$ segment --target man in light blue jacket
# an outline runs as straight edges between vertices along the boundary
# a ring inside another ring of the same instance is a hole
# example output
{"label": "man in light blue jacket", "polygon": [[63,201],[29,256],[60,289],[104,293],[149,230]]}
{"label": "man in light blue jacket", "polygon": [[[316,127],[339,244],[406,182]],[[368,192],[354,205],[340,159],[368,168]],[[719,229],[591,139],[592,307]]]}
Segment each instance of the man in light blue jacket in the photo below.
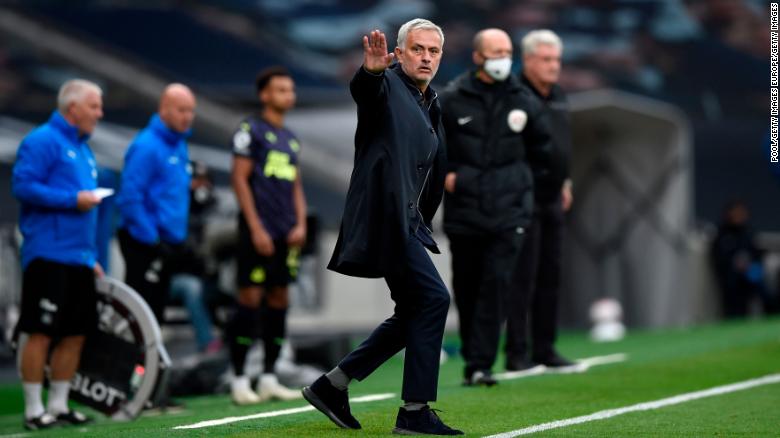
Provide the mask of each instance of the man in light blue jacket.
{"label": "man in light blue jacket", "polygon": [[170,256],[186,239],[190,196],[189,191],[191,175],[186,140],[190,134],[195,112],[195,97],[189,88],[181,84],[169,84],[161,96],[158,114],[153,115],[147,127],[140,132],[126,152],[119,197],[117,201],[121,216],[119,236],[120,245],[126,266],[125,282],[143,297],[161,324],[170,282]]}
{"label": "man in light blue jacket", "polygon": [[[20,347],[20,372],[22,377],[25,403],[25,428],[33,430],[48,428],[57,424],[82,424],[91,420],[83,414],[69,409],[67,403],[71,380],[78,366],[85,335],[97,326],[95,275],[102,275],[102,269],[96,262],[96,206],[101,201],[94,191],[97,187],[97,171],[95,159],[86,142],[102,115],[102,91],[95,83],[77,79],[63,83],[58,96],[58,108],[44,125],[37,128],[24,138],[18,150],[12,177],[13,193],[21,205],[19,225],[24,239],[21,251],[23,274],[22,307],[18,329],[22,333]],[[43,406],[41,394],[47,355],[52,339],[58,339],[51,356],[50,386],[47,410]]]}

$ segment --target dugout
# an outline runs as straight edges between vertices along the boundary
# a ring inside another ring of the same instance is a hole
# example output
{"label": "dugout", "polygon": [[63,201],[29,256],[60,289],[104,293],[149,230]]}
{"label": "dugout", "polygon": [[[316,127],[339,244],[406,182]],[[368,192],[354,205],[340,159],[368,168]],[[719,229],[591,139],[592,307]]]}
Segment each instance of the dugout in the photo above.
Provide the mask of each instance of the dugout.
{"label": "dugout", "polygon": [[601,297],[617,298],[623,305],[625,323],[631,326],[656,327],[690,323],[696,313],[691,270],[693,259],[688,241],[692,225],[692,139],[686,116],[676,107],[651,99],[613,90],[599,90],[571,95],[573,147],[571,165],[575,201],[567,222],[564,240],[562,291],[560,302],[561,320],[565,325],[583,327],[588,325],[588,309],[591,303]]}

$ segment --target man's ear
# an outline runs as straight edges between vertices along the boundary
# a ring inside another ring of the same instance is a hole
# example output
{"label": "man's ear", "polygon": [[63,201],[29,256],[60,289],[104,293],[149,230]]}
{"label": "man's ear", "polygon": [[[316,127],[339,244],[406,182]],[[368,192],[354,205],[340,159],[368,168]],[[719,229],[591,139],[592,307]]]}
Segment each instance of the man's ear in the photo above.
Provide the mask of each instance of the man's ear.
{"label": "man's ear", "polygon": [[394,51],[395,57],[398,62],[400,62],[400,56],[402,52],[400,48],[399,47],[395,47]]}
{"label": "man's ear", "polygon": [[475,65],[482,65],[485,59],[484,58],[478,51],[474,50],[472,53],[472,60]]}

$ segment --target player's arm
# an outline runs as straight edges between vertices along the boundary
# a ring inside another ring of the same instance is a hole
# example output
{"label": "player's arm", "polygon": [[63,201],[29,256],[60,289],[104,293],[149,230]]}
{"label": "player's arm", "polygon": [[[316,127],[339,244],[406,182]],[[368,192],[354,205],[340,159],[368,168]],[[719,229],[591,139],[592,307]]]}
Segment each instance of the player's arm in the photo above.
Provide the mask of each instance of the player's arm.
{"label": "player's arm", "polygon": [[254,163],[252,159],[244,156],[234,155],[231,176],[231,182],[242,214],[247,224],[250,231],[253,244],[258,253],[268,256],[274,253],[273,243],[269,235],[263,226],[259,214],[257,210],[249,183],[249,179],[253,171]]}
{"label": "player's arm", "polygon": [[157,164],[160,159],[153,148],[140,143],[133,143],[129,148],[125,158],[124,167],[121,177],[120,195],[118,201],[118,205],[127,228],[135,239],[149,245],[154,245],[159,243],[158,225],[146,209],[146,202],[152,182],[157,172]]}
{"label": "player's arm", "polygon": [[305,243],[307,228],[306,230],[306,225],[307,207],[299,168],[297,174],[293,188],[293,199],[296,217],[296,224],[290,232],[288,236],[288,244],[292,246],[302,247]]}
{"label": "player's arm", "polygon": [[376,101],[383,94],[384,74],[384,70],[391,64],[394,57],[394,53],[388,51],[386,38],[384,34],[378,30],[374,30],[367,36],[363,36],[364,61],[361,67],[350,82],[350,91],[353,98],[359,106],[368,105]]}
{"label": "player's arm", "polygon": [[77,209],[81,211],[86,211],[98,204],[100,200],[89,190],[76,191],[50,186],[46,182],[49,171],[55,160],[48,145],[43,143],[34,143],[24,140],[17,151],[17,159],[12,171],[12,185],[13,195],[20,201],[28,204],[55,209]]}

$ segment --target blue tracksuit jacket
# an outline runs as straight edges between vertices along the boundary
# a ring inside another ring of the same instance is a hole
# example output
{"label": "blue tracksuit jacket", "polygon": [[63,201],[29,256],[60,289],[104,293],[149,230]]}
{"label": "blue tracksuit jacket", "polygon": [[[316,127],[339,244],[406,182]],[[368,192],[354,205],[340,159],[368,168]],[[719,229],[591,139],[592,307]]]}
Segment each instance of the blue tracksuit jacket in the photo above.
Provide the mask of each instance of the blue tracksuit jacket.
{"label": "blue tracksuit jacket", "polygon": [[186,140],[190,132],[178,133],[167,127],[156,113],[145,128],[141,131],[127,150],[122,174],[120,191],[117,201],[120,210],[122,226],[135,240],[152,245],[162,242],[175,244],[183,242],[186,237],[190,197],[189,190],[191,169],[189,163]]}
{"label": "blue tracksuit jacket", "polygon": [[21,205],[19,225],[24,239],[21,251],[22,267],[26,268],[32,260],[39,258],[70,265],[94,266],[96,257],[96,238],[97,208],[83,213],[77,210],[77,193],[82,190],[91,190],[97,188],[97,170],[94,156],[86,142],[89,136],[79,136],[77,128],[69,124],[56,110],[47,122],[34,130],[24,138],[17,152],[17,158],[13,168],[12,181],[13,193]]}

